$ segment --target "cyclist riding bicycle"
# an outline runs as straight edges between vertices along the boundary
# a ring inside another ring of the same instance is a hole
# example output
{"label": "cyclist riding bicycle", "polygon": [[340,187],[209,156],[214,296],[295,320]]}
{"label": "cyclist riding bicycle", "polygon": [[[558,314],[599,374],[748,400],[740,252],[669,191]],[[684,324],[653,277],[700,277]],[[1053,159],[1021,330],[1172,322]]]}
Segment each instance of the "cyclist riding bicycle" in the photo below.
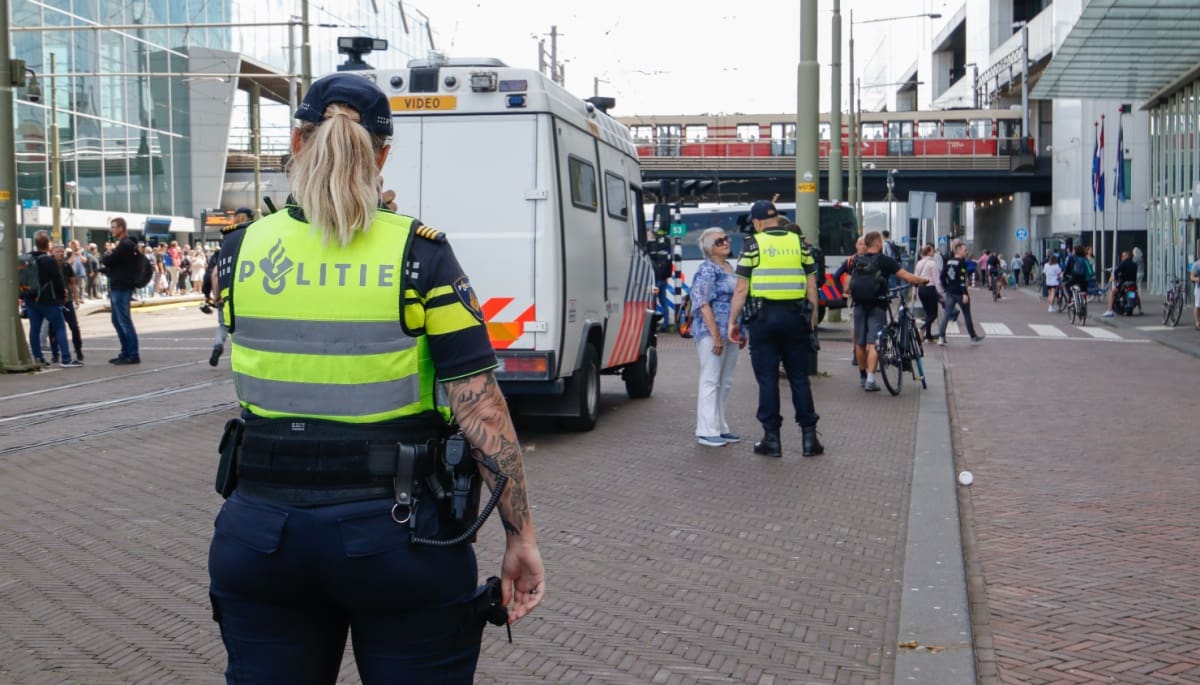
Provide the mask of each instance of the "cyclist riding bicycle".
{"label": "cyclist riding bicycle", "polygon": [[1001,265],[1002,261],[998,254],[993,252],[987,258],[988,282],[993,292],[996,299],[1001,299],[999,292],[1003,287],[1003,281],[1001,271]]}

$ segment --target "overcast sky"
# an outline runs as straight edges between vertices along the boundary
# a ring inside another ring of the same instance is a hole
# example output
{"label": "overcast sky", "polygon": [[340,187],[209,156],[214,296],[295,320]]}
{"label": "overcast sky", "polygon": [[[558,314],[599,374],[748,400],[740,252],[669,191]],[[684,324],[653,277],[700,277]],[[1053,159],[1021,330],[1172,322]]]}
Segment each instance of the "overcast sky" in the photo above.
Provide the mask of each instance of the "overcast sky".
{"label": "overcast sky", "polygon": [[[594,78],[600,78],[599,93],[618,98],[614,115],[795,112],[796,69],[799,59],[799,0],[748,0],[720,3],[630,0],[583,2],[576,0],[420,0],[411,3],[431,18],[437,47],[453,57],[480,56],[497,57],[511,66],[537,68],[538,38],[545,38],[547,52],[550,47],[549,32],[552,25],[558,28],[558,58],[564,66],[567,89],[581,97],[593,95]],[[878,47],[888,28],[892,42],[887,51],[910,55],[895,71],[910,65],[916,46],[933,28],[931,20],[910,20],[855,27],[857,67]],[[841,0],[843,43],[849,39],[849,10],[853,8],[856,21],[933,11],[948,13],[946,0]],[[820,0],[818,45],[821,64],[821,111],[828,111],[830,39],[833,0]],[[849,57],[843,46],[843,84]]]}

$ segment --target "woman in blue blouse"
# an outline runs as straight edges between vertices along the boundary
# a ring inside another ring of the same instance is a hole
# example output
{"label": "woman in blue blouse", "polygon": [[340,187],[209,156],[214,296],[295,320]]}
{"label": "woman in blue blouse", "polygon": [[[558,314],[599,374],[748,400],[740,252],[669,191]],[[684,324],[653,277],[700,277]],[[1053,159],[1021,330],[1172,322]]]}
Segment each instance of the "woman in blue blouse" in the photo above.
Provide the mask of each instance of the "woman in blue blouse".
{"label": "woman in blue blouse", "polygon": [[736,283],[733,264],[729,260],[731,248],[729,239],[722,229],[713,227],[702,232],[699,244],[706,258],[696,272],[690,292],[693,316],[698,319],[692,327],[700,362],[697,407],[696,435],[700,445],[717,447],[740,440],[740,436],[730,431],[726,418],[726,405],[732,385],[738,350],[745,346],[746,335],[742,335],[743,342],[735,347],[725,336],[728,328],[732,297]]}

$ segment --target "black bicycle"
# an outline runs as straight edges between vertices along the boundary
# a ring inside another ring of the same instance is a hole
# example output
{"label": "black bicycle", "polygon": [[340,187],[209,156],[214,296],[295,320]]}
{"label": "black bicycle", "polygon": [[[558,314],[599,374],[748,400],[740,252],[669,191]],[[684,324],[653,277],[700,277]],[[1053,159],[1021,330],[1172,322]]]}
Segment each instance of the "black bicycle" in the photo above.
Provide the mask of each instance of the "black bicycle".
{"label": "black bicycle", "polygon": [[[901,392],[904,372],[910,372],[914,380],[919,380],[923,388],[928,388],[922,362],[923,348],[915,320],[905,302],[907,291],[913,286],[905,285],[889,289],[887,310],[888,314],[888,322],[878,334],[876,343],[878,352],[879,372],[887,389],[892,396],[897,395]],[[891,303],[895,299],[898,303],[897,311],[893,313]]]}
{"label": "black bicycle", "polygon": [[1186,299],[1186,294],[1183,281],[1176,276],[1172,281],[1172,285],[1166,294],[1166,298],[1163,304],[1163,324],[1169,326],[1173,327],[1177,325],[1181,317],[1184,307]]}

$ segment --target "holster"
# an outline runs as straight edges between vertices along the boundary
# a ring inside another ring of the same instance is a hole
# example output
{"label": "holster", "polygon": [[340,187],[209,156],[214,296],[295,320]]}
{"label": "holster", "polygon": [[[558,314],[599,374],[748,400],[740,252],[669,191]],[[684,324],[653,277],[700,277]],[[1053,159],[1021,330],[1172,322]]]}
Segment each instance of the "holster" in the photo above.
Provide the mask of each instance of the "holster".
{"label": "holster", "polygon": [[760,315],[764,306],[764,302],[762,298],[754,297],[748,297],[743,312],[744,321],[748,322],[756,320]]}
{"label": "holster", "polygon": [[237,468],[245,425],[243,419],[235,418],[227,421],[218,447],[219,457],[217,473],[214,485],[216,492],[226,499],[232,494],[237,485]]}

